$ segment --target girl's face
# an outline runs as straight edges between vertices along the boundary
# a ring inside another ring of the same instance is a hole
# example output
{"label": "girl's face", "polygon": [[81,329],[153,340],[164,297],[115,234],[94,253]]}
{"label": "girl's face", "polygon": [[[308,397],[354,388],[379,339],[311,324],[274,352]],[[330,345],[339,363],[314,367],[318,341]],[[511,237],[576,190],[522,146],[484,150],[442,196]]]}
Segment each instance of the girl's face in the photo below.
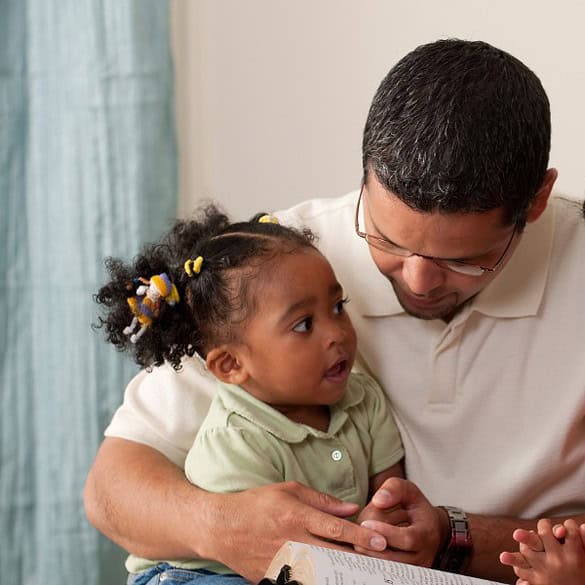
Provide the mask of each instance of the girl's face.
{"label": "girl's face", "polygon": [[238,355],[249,377],[240,385],[254,396],[284,412],[288,406],[332,405],[343,397],[348,377],[355,358],[356,346],[356,335],[349,317],[345,311],[343,291],[328,261],[316,249],[304,248],[293,253],[280,255],[256,291],[257,314],[250,319],[242,332]]}

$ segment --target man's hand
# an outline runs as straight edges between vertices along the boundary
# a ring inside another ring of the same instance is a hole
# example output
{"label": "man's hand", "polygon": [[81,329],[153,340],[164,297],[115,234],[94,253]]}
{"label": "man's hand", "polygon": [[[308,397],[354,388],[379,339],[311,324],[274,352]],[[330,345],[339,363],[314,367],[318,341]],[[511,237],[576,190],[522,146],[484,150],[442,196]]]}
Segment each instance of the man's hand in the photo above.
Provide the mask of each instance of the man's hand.
{"label": "man's hand", "polygon": [[[388,544],[388,549],[382,553],[360,546],[354,547],[359,552],[382,558],[428,567],[432,565],[440,545],[448,535],[449,528],[447,516],[442,510],[432,506],[415,484],[405,479],[389,478],[376,492],[367,508],[360,517],[361,525],[372,529],[384,536]],[[372,508],[377,508],[377,514],[372,514]],[[362,520],[368,516],[376,518]]]}
{"label": "man's hand", "polygon": [[386,540],[375,532],[343,518],[358,512],[358,505],[344,502],[293,482],[269,485],[234,494],[217,494],[204,491],[188,482],[183,472],[157,451],[144,445],[121,439],[107,438],[102,445],[87,480],[84,494],[87,515],[94,526],[123,548],[139,556],[152,559],[209,558],[222,562],[252,581],[259,581],[277,550],[285,540],[295,540],[332,547],[344,547],[348,550],[355,545],[371,551],[383,551],[386,547]]}
{"label": "man's hand", "polygon": [[344,502],[295,482],[286,482],[252,489],[242,492],[228,495],[208,494],[214,514],[207,519],[209,523],[201,526],[206,545],[200,548],[201,555],[217,559],[254,582],[260,580],[277,550],[287,540],[299,541],[317,545],[348,550],[351,546],[372,552],[380,552],[386,548],[386,540],[371,529],[360,526],[342,518],[358,512],[358,505]]}
{"label": "man's hand", "polygon": [[408,516],[405,510],[400,505],[388,508],[379,508],[370,502],[360,513],[357,518],[356,523],[360,525],[367,521],[372,521],[390,524],[396,526],[409,526],[409,521]]}

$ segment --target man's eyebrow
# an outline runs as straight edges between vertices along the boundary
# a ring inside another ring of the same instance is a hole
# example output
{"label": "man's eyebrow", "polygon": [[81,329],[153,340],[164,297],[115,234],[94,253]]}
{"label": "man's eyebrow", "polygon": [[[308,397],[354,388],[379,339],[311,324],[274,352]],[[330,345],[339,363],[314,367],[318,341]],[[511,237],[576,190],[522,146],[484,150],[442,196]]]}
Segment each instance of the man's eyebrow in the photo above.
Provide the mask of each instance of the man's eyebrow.
{"label": "man's eyebrow", "polygon": [[[468,262],[473,261],[489,254],[494,250],[488,250],[490,251],[485,251],[471,255],[456,257],[432,257],[438,260],[452,261],[459,262]],[[412,252],[411,250],[400,245],[396,243],[385,235],[381,231],[376,224],[374,220],[370,214],[370,219],[375,230],[379,235],[373,237],[378,237],[381,239],[398,248]],[[413,252],[414,255],[418,255],[417,254]]]}

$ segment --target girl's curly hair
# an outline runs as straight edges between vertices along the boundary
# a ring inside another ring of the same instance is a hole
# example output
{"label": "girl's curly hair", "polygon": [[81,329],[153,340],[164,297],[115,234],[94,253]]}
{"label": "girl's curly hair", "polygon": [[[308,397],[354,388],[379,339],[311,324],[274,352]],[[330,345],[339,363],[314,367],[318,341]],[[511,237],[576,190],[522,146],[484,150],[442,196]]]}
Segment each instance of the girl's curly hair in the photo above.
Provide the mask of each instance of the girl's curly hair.
{"label": "girl's curly hair", "polygon": [[[107,340],[120,350],[132,352],[136,363],[143,367],[159,366],[166,360],[179,371],[183,356],[192,356],[196,353],[205,358],[208,350],[215,346],[238,338],[240,327],[257,309],[255,293],[261,267],[263,279],[269,277],[272,261],[281,254],[292,253],[302,248],[314,246],[315,236],[307,229],[299,230],[273,223],[258,222],[259,214],[248,222],[231,223],[226,214],[212,203],[198,209],[193,219],[176,221],[171,230],[156,243],[147,244],[130,264],[116,258],[107,258],[105,264],[111,280],[99,289],[95,299],[104,309],[95,326],[104,328]],[[167,274],[179,293],[180,301],[172,306],[162,302],[158,316],[136,343],[132,343],[124,330],[134,318],[127,299],[135,294],[134,284],[139,277],[148,278],[162,273]],[[185,260],[203,257],[201,272],[191,277],[184,270]]]}

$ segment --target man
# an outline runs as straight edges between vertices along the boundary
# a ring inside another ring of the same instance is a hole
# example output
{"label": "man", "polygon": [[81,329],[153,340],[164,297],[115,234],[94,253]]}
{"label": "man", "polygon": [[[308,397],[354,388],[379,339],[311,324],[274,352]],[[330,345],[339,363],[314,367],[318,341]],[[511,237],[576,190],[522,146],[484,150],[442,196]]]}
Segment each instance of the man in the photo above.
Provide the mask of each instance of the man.
{"label": "man", "polygon": [[[484,43],[449,40],[427,44],[406,55],[388,74],[375,95],[363,135],[363,190],[338,199],[310,201],[276,215],[285,223],[307,225],[320,235],[319,247],[330,260],[351,301],[348,308],[358,333],[361,364],[381,382],[392,402],[404,442],[407,480],[390,479],[373,498],[379,510],[360,527],[342,519],[356,511],[350,506],[296,484],[280,484],[228,495],[204,493],[184,480],[181,466],[214,390],[213,384],[193,359],[179,375],[164,367],[138,376],[128,386],[123,407],[116,414],[88,479],[85,494],[87,514],[96,527],[129,551],[152,559],[199,555],[219,560],[251,579],[258,579],[283,540],[336,541],[382,557],[511,582],[512,572],[498,563],[499,552],[513,548],[512,532],[516,528],[533,529],[539,516],[585,520],[585,374],[584,351],[585,311],[581,299],[585,285],[581,256],[585,247],[585,229],[578,204],[559,198],[549,201],[557,172],[547,168],[550,143],[550,115],[547,97],[537,77],[517,59]],[[409,519],[406,527],[379,522],[394,505],[400,505]]]}

